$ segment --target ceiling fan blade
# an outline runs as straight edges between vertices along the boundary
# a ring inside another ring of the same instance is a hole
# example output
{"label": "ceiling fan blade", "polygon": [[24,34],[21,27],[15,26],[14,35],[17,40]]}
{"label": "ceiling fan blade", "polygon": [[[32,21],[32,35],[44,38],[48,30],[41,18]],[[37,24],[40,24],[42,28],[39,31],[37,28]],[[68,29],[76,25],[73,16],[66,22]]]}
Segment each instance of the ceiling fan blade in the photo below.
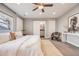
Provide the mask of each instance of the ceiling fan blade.
{"label": "ceiling fan blade", "polygon": [[44,7],[52,7],[54,5],[52,4],[43,4]]}
{"label": "ceiling fan blade", "polygon": [[31,11],[34,11],[38,9],[38,8],[37,6],[36,8]]}
{"label": "ceiling fan blade", "polygon": [[42,5],[39,3],[32,3],[36,5]]}
{"label": "ceiling fan blade", "polygon": [[44,12],[44,9],[42,9],[42,12]]}

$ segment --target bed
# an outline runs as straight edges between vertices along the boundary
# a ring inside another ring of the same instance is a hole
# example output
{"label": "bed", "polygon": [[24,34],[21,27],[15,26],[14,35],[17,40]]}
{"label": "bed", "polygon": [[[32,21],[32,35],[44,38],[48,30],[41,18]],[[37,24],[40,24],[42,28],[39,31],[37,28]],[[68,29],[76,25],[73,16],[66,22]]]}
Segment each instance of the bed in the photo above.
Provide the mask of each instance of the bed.
{"label": "bed", "polygon": [[40,38],[39,36],[35,35],[26,35],[28,36],[24,36],[15,40],[6,42],[7,43],[0,44],[0,56],[42,56],[43,54],[41,49]]}

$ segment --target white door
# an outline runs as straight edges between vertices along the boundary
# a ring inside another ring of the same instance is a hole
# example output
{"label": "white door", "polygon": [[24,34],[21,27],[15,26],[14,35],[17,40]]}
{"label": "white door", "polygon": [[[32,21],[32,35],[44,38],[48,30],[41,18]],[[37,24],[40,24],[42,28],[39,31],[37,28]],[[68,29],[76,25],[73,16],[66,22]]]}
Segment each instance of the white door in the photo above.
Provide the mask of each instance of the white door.
{"label": "white door", "polygon": [[46,32],[45,37],[46,38],[51,38],[51,35],[54,31],[55,33],[55,21],[53,20],[51,21],[46,21],[46,29],[45,34]]}
{"label": "white door", "polygon": [[40,37],[40,21],[33,21],[33,35],[39,35]]}

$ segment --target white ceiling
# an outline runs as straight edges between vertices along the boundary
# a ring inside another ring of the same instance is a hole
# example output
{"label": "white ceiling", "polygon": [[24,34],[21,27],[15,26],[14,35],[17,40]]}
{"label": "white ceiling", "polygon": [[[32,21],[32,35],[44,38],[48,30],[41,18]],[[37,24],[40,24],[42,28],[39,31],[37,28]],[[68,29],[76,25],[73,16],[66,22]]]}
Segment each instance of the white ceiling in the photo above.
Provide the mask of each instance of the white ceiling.
{"label": "white ceiling", "polygon": [[[34,4],[30,3],[23,3],[19,4],[13,3],[5,3],[5,5],[14,11],[22,17],[25,18],[57,18],[61,16],[71,9],[72,8],[76,6],[78,4],[76,3],[52,3],[55,5],[52,7],[47,7],[45,8],[45,12],[41,14],[40,15],[41,11],[40,9],[39,11],[39,9],[35,11],[31,11],[36,7]],[[25,14],[26,12],[26,16]]]}

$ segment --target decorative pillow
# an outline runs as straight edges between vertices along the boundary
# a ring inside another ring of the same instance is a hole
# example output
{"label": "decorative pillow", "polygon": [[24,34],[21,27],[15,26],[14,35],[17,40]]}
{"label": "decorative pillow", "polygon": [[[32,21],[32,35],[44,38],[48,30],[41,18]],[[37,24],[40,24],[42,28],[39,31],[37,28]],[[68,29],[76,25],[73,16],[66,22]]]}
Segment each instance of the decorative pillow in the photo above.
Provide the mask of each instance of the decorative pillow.
{"label": "decorative pillow", "polygon": [[0,33],[0,44],[6,42],[10,40],[10,33]]}
{"label": "decorative pillow", "polygon": [[15,40],[16,38],[16,33],[14,32],[10,32],[11,40]]}
{"label": "decorative pillow", "polygon": [[21,31],[17,31],[19,32],[16,32],[16,37],[17,39],[22,37],[23,35]]}

